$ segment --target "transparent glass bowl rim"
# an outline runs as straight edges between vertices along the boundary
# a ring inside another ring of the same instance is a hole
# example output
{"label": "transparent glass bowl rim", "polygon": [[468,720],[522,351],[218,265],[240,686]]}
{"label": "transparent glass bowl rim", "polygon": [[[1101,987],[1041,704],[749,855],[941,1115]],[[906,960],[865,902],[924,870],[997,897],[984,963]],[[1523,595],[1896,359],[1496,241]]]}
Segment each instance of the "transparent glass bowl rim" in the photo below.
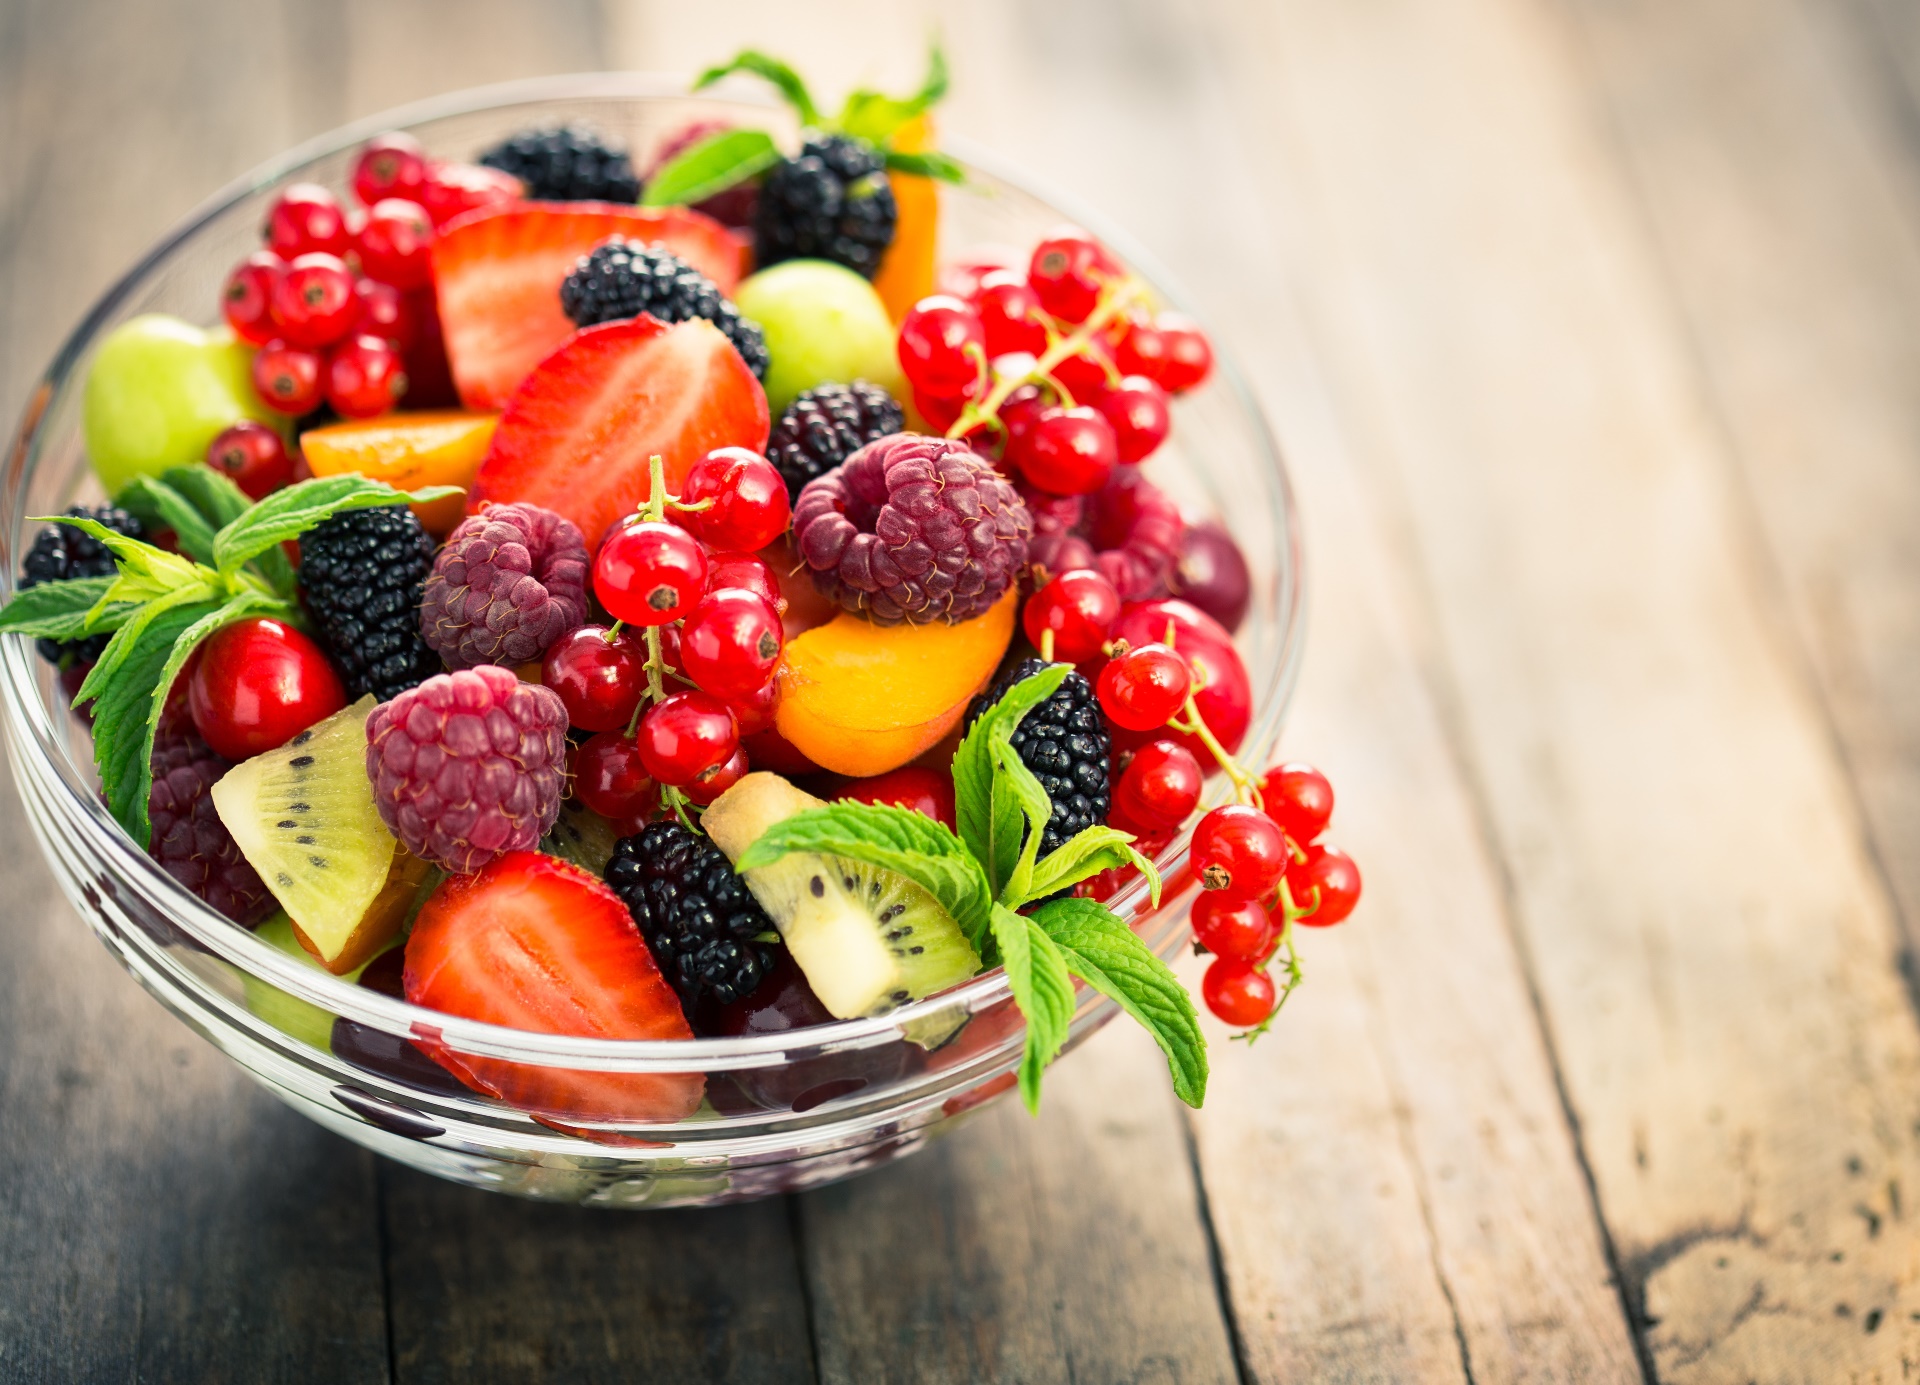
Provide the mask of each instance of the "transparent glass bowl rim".
{"label": "transparent glass bowl rim", "polygon": [[[123,832],[70,755],[39,690],[32,641],[17,637],[0,640],[0,688],[29,753],[57,777],[80,810],[69,818],[95,839],[92,844],[149,898],[166,902],[170,920],[201,947],[255,978],[343,1017],[395,1034],[434,1033],[459,1051],[540,1065],[611,1071],[744,1070],[780,1063],[797,1047],[817,1051],[864,1048],[897,1040],[904,1025],[957,1007],[974,1014],[1011,996],[1005,972],[996,968],[963,985],[880,1016],[745,1038],[673,1040],[607,1040],[529,1031],[458,1018],[383,995],[303,963],[231,923],[173,880]],[[495,108],[575,99],[684,100],[692,98],[684,77],[659,73],[609,72],[534,78],[465,89],[396,108],[341,127],[281,153],[216,192],[166,234],[98,299],[60,349],[29,398],[6,468],[11,506],[41,458],[43,406],[63,385],[113,315],[167,257],[242,199],[269,188],[315,160],[341,154],[381,132]],[[1280,513],[1272,518],[1287,543],[1276,614],[1283,624],[1276,677],[1256,710],[1243,746],[1262,753],[1272,747],[1296,679],[1303,640],[1304,588],[1295,499],[1272,431],[1230,352],[1215,341],[1216,386],[1229,390],[1273,476]],[[1126,233],[995,155],[943,135],[943,145],[956,159],[1068,216],[1112,246],[1168,304],[1196,318],[1185,293]],[[1146,883],[1136,879],[1108,904],[1125,918],[1147,904]],[[1186,861],[1191,823],[1160,861],[1165,876],[1173,879]],[[731,105],[774,107],[772,99],[728,90],[715,95]],[[11,600],[16,577],[0,570],[0,594]]]}

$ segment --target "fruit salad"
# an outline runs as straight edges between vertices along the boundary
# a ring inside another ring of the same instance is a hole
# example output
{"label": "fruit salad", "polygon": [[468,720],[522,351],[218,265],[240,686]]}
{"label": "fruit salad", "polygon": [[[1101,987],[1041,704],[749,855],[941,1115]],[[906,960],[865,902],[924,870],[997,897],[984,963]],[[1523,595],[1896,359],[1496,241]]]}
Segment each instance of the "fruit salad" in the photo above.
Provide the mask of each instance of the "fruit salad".
{"label": "fruit salad", "polygon": [[[108,502],[42,518],[0,628],[34,640],[91,732],[103,799],[126,833],[175,880],[229,920],[338,977],[449,1015],[552,1035],[666,1041],[779,1032],[894,1012],[1001,969],[1026,1031],[1017,1084],[1034,1107],[1085,986],[1109,997],[1155,1036],[1182,1100],[1204,1100],[1207,1050],[1192,998],[1108,901],[1135,884],[1159,906],[1159,858],[1189,825],[1204,1005],[1249,1040],[1265,1032],[1300,976],[1296,930],[1342,922],[1361,893],[1355,863],[1326,839],[1333,789],[1311,766],[1242,764],[1254,693],[1233,638],[1250,605],[1248,563],[1222,524],[1184,511],[1149,475],[1188,394],[1209,384],[1213,347],[1093,235],[1065,225],[1027,248],[940,245],[939,199],[970,195],[963,168],[936,150],[932,114],[947,81],[937,52],[923,88],[904,98],[857,90],[829,117],[790,68],[752,51],[703,75],[767,77],[794,106],[803,134],[788,148],[763,131],[708,121],[677,131],[643,162],[587,126],[527,129],[461,163],[396,131],[365,144],[344,187],[286,186],[202,325],[150,314],[124,323],[99,348],[84,389],[85,446]],[[457,1050],[418,1025],[411,1046],[280,1009],[289,1032],[425,1089],[481,1093],[555,1126],[670,1123],[735,1101],[780,1110],[801,1082],[537,1069]],[[965,1042],[962,1016],[906,1035],[924,1049]]]}

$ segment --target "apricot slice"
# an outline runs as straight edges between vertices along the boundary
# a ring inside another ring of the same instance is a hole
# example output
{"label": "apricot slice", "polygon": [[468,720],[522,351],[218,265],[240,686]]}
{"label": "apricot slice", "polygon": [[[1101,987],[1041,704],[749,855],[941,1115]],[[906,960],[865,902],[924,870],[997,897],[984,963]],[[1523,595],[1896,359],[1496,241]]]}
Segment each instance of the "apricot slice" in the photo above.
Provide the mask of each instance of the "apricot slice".
{"label": "apricot slice", "polygon": [[[300,447],[314,476],[356,473],[406,491],[437,484],[469,489],[489,447],[498,418],[497,414],[445,410],[385,415],[312,429],[303,434]],[[425,528],[436,537],[444,536],[462,518],[465,497],[452,497],[411,507]]]}
{"label": "apricot slice", "polygon": [[861,778],[881,774],[908,763],[948,734],[963,716],[969,701],[990,680],[1011,643],[1018,594],[1011,588],[989,611],[967,622],[883,627],[847,612],[787,643],[775,716],[776,730],[796,750],[826,770]]}

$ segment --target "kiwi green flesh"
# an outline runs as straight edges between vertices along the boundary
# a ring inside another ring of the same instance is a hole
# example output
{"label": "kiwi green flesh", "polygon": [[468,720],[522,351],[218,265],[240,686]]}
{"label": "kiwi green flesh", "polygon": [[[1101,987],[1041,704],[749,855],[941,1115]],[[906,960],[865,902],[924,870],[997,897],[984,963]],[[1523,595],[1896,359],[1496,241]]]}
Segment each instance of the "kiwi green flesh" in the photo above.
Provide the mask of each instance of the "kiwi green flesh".
{"label": "kiwi green flesh", "polygon": [[[330,1051],[334,1014],[283,991],[258,976],[246,973],[242,978],[247,1008],[253,1014],[271,1026],[322,1052]],[[289,917],[282,910],[255,929],[255,936],[293,957],[322,975],[325,971],[297,941]],[[356,982],[364,968],[364,964],[339,978],[350,983]]]}
{"label": "kiwi green flesh", "polygon": [[603,876],[620,836],[612,822],[587,808],[576,799],[564,801],[553,827],[541,841],[540,851],[579,866],[597,877]]}

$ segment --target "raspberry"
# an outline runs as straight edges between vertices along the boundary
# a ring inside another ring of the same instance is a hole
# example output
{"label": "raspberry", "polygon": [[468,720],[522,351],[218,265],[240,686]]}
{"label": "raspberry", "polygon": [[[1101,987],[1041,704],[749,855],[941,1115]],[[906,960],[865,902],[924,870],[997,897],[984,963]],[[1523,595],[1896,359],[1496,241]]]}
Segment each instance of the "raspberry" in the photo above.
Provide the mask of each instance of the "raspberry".
{"label": "raspberry", "polygon": [[797,500],[800,491],[810,482],[843,463],[858,448],[881,437],[902,431],[906,423],[903,409],[884,389],[860,379],[846,385],[826,384],[801,393],[785,410],[770,434],[765,454],[787,483],[790,500]]}
{"label": "raspberry", "polygon": [[797,157],[774,165],[762,187],[755,225],[757,266],[762,268],[793,258],[819,258],[842,264],[871,279],[894,236],[898,210],[878,152],[867,142],[843,135],[829,135],[808,140]]}
{"label": "raspberry", "polygon": [[704,995],[728,1005],[753,993],[772,966],[774,949],[756,939],[777,930],[718,846],[676,822],[653,823],[637,835],[620,838],[604,872],[607,883],[626,904],[662,971],[689,1011]]}
{"label": "raspberry", "polygon": [[570,520],[531,503],[492,504],[458,524],[437,556],[425,586],[420,620],[423,639],[454,669],[487,664],[515,665],[540,658],[552,643],[585,621],[588,556],[580,531]]}
{"label": "raspberry", "polygon": [[[115,575],[116,566],[111,553],[102,542],[67,524],[50,525],[37,535],[24,560],[19,586],[22,590],[42,584],[79,578]],[[35,641],[38,654],[48,661],[64,667],[96,663],[111,635],[98,635],[65,642],[42,639]],[[113,506],[88,507],[74,506],[65,511],[66,515],[92,519],[117,532],[136,539],[146,538],[144,527],[138,518]]]}
{"label": "raspberry", "polygon": [[349,511],[337,514],[301,537],[300,583],[318,638],[345,681],[350,700],[371,692],[382,702],[442,671],[440,657],[425,643],[419,624],[423,585],[432,564],[435,545],[405,505]]}
{"label": "raspberry", "polygon": [[741,316],[710,279],[676,255],[615,236],[580,258],[560,288],[563,311],[578,328],[647,314],[664,323],[676,323],[698,317],[712,322],[732,343],[756,378],[764,378],[770,360],[760,325]]}
{"label": "raspberry", "polygon": [[[1079,832],[1107,820],[1110,808],[1110,737],[1091,683],[1082,674],[1070,672],[1050,699],[1027,712],[1013,733],[1010,744],[1044,787],[1051,802],[1051,817],[1042,834],[1041,855],[1048,854]],[[1018,683],[1048,667],[1041,659],[1026,659],[1004,674],[970,705],[965,722],[968,727]]]}
{"label": "raspberry", "polygon": [[567,718],[563,702],[549,688],[521,681],[508,669],[483,666],[434,677],[375,709],[368,719],[367,769],[382,820],[410,852],[456,873],[471,873],[509,850],[533,850],[556,820],[562,798]]}
{"label": "raspberry", "polygon": [[899,433],[861,447],[842,466],[805,486],[794,508],[795,545],[821,593],[882,625],[940,619],[955,623],[983,614],[1009,588],[1026,559],[1032,517],[1010,483],[962,442]]}
{"label": "raspberry", "polygon": [[584,125],[521,131],[484,152],[477,162],[523,180],[528,198],[546,200],[592,200],[634,204],[640,196],[640,182],[625,151],[608,145],[596,132]]}
{"label": "raspberry", "polygon": [[234,922],[250,927],[268,912],[272,898],[218,816],[210,790],[233,765],[215,753],[194,728],[184,696],[169,699],[156,730],[151,762],[153,780],[148,805],[151,830],[148,852],[172,878]]}

